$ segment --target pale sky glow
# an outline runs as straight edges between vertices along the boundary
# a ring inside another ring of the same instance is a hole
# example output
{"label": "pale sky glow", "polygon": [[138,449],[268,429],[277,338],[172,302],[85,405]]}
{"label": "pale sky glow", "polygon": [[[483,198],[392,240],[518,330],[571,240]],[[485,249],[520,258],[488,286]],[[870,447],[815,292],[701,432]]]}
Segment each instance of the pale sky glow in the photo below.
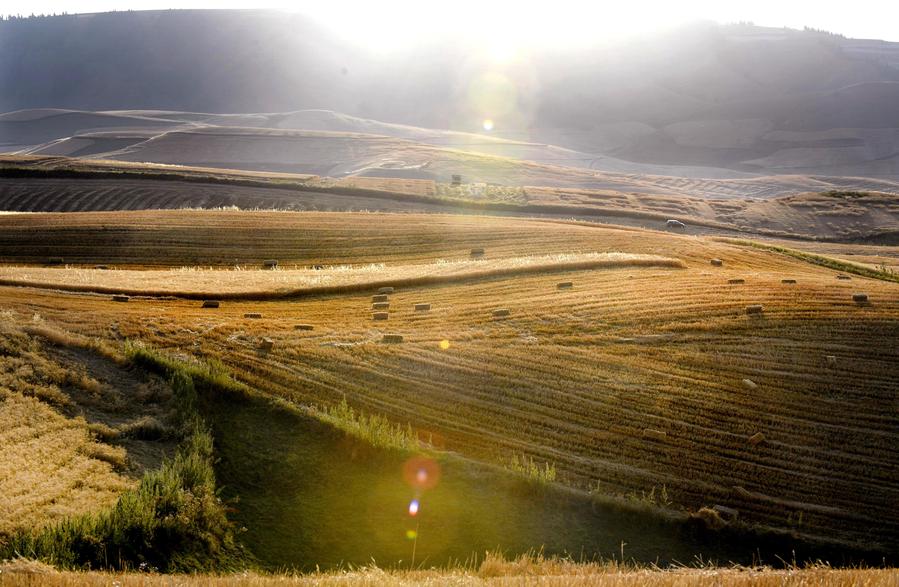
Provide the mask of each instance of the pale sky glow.
{"label": "pale sky glow", "polygon": [[457,0],[440,4],[423,0],[331,0],[294,2],[261,0],[257,3],[234,1],[187,1],[174,3],[169,0],[88,0],[69,2],[46,0],[4,0],[0,6],[0,14],[72,13],[179,8],[271,8],[308,14],[358,44],[376,50],[388,50],[421,42],[436,34],[453,33],[485,46],[497,60],[512,59],[518,49],[530,47],[579,45],[622,36],[637,35],[695,20],[710,20],[724,23],[750,21],[763,26],[800,28],[807,26],[843,34],[849,37],[899,41],[899,1],[856,0],[849,2],[766,0],[731,2],[724,0],[637,1],[619,0],[614,2],[561,0],[523,1]]}

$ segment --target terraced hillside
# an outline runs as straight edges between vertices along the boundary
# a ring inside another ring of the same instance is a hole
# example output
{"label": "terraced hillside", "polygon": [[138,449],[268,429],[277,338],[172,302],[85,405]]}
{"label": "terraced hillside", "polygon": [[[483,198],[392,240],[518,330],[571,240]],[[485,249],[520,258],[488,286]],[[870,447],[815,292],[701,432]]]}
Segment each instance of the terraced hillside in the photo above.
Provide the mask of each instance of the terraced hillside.
{"label": "terraced hillside", "polygon": [[654,228],[664,227],[667,219],[686,221],[688,234],[726,233],[762,235],[772,237],[896,244],[899,233],[899,207],[894,194],[899,188],[890,182],[863,184],[872,191],[860,191],[857,183],[796,177],[782,177],[732,181],[709,197],[703,197],[711,180],[687,180],[642,176],[623,176],[593,189],[533,186],[524,178],[510,186],[474,182],[456,185],[425,179],[404,178],[388,170],[385,177],[346,177],[338,179],[305,175],[130,163],[60,157],[0,156],[0,210],[18,212],[62,212],[236,207],[245,210],[437,212],[582,219]]}
{"label": "terraced hillside", "polygon": [[[84,264],[189,265],[211,299],[230,272],[205,272],[195,267],[249,261],[248,244],[254,242],[254,267],[267,257],[306,268],[319,263],[322,278],[348,271],[344,264],[368,265],[366,275],[382,270],[397,291],[388,295],[387,321],[373,320],[372,296],[376,288],[267,301],[233,300],[209,310],[193,299],[133,296],[128,303],[113,302],[110,296],[17,287],[0,288],[0,305],[25,314],[36,311],[68,330],[112,340],[138,339],[173,353],[222,360],[241,382],[297,404],[335,405],[345,398],[352,406],[411,427],[423,442],[485,461],[503,464],[520,455],[555,466],[561,482],[583,490],[610,494],[665,495],[678,507],[694,509],[717,504],[735,508],[743,522],[896,552],[899,524],[894,505],[899,500],[897,395],[899,320],[899,285],[813,265],[785,255],[704,238],[624,228],[493,218],[382,215],[214,212],[170,212],[153,219],[141,213],[66,215],[73,232],[42,245],[39,254],[67,257]],[[539,272],[466,277],[438,284],[412,286],[406,278],[448,261],[467,259],[476,247],[485,247],[484,263],[509,261],[525,256],[619,252],[677,258],[684,266],[542,267]],[[15,216],[20,241],[0,245],[0,258],[20,254],[29,222],[35,248],[44,241],[54,216]],[[116,270],[58,269],[65,282],[97,283]],[[196,234],[221,237],[184,240],[184,227],[199,227]],[[382,344],[384,334],[402,334],[401,344]],[[852,301],[863,292],[868,302]]]}

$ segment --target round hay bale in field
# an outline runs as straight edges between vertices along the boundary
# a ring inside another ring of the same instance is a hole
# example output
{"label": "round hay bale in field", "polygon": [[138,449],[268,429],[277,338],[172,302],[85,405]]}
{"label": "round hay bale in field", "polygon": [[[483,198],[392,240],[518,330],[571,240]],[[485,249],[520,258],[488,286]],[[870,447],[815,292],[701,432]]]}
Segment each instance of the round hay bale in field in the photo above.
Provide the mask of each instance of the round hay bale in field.
{"label": "round hay bale in field", "polygon": [[310,324],[297,324],[293,326],[295,330],[306,331],[310,331],[314,330],[314,326]]}
{"label": "round hay bale in field", "polygon": [[272,350],[274,344],[273,340],[267,337],[265,337],[260,340],[259,347],[262,350],[267,352]]}
{"label": "round hay bale in field", "polygon": [[202,303],[202,308],[219,308],[221,303],[217,300],[204,300]]}
{"label": "round hay bale in field", "polygon": [[262,314],[257,312],[249,312],[244,314],[244,318],[247,319],[260,319],[262,318]]}
{"label": "round hay bale in field", "polygon": [[757,432],[748,438],[748,441],[752,446],[756,446],[761,443],[765,441],[765,436],[762,432]]}
{"label": "round hay bale in field", "polygon": [[667,436],[666,432],[648,428],[644,428],[642,432],[642,437],[645,439],[660,441],[666,440]]}
{"label": "round hay bale in field", "polygon": [[723,265],[723,261],[720,259],[716,258],[712,258],[709,263],[713,266],[719,267]]}
{"label": "round hay bale in field", "polygon": [[116,302],[128,302],[130,299],[130,297],[126,295],[112,295],[112,300]]}
{"label": "round hay bale in field", "polygon": [[794,279],[782,279],[781,282],[783,284],[795,284],[798,282]]}
{"label": "round hay bale in field", "polygon": [[274,259],[263,260],[263,267],[266,269],[273,269],[277,268],[278,264],[278,261]]}
{"label": "round hay bale in field", "polygon": [[383,321],[388,320],[388,312],[373,312],[372,315],[372,319],[376,321]]}
{"label": "round hay bale in field", "polygon": [[475,258],[483,257],[485,254],[485,249],[483,248],[472,248],[470,252],[470,257]]}
{"label": "round hay bale in field", "polygon": [[394,287],[386,286],[388,287],[383,287],[379,288],[377,293],[380,294],[390,294],[394,293],[395,289]]}
{"label": "round hay bale in field", "polygon": [[571,289],[573,286],[573,282],[569,281],[565,282],[561,282],[557,284],[557,289]]}
{"label": "round hay bale in field", "polygon": [[844,274],[838,274],[837,276],[836,274],[836,279],[841,280],[849,280],[853,279],[849,276]]}
{"label": "round hay bale in field", "polygon": [[415,312],[419,312],[430,311],[431,307],[431,303],[418,303],[414,304],[414,310]]}
{"label": "round hay bale in field", "polygon": [[753,390],[757,389],[758,385],[753,381],[747,378],[742,380],[742,384],[748,389]]}
{"label": "round hay bale in field", "polygon": [[828,355],[824,357],[828,366],[833,367],[837,365],[837,357],[833,355]]}
{"label": "round hay bale in field", "polygon": [[388,302],[388,295],[384,294],[378,294],[372,296],[372,302],[375,303],[379,303]]}
{"label": "round hay bale in field", "polygon": [[744,499],[752,499],[752,494],[742,486],[733,486],[733,490],[735,494]]}
{"label": "round hay bale in field", "polygon": [[856,293],[851,296],[853,301],[859,304],[863,304],[868,303],[869,299],[867,294],[861,293]]}
{"label": "round hay bale in field", "polygon": [[403,335],[393,334],[384,334],[382,338],[382,343],[394,344],[401,343],[404,341]]}
{"label": "round hay bale in field", "polygon": [[390,305],[389,302],[377,302],[372,304],[372,309],[375,310],[388,310]]}
{"label": "round hay bale in field", "polygon": [[745,283],[745,279],[739,278],[735,278],[733,279],[729,279],[727,283],[730,284],[743,284]]}
{"label": "round hay bale in field", "polygon": [[763,312],[763,306],[760,304],[747,305],[744,312],[748,315],[761,315]]}
{"label": "round hay bale in field", "polygon": [[492,311],[492,316],[495,318],[506,317],[510,316],[510,310],[505,308],[500,308],[502,309],[496,309]]}

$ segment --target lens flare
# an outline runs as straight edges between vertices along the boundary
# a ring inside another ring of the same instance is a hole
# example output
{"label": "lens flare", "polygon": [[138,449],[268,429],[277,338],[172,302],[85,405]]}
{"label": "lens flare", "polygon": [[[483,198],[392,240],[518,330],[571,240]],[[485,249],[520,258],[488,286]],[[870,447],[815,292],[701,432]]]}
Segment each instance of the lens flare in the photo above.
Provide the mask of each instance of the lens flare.
{"label": "lens flare", "polygon": [[485,119],[482,124],[483,129],[486,131],[492,131],[494,127],[494,121],[491,119]]}
{"label": "lens flare", "polygon": [[404,463],[403,468],[403,478],[408,485],[418,490],[428,490],[434,487],[438,484],[440,476],[440,467],[434,460],[420,455],[416,455]]}
{"label": "lens flare", "polygon": [[440,341],[439,346],[440,350],[445,350],[449,349],[450,346],[450,342],[445,339]]}
{"label": "lens flare", "polygon": [[418,499],[413,499],[410,503],[408,510],[409,511],[409,515],[414,517],[418,514],[420,505]]}
{"label": "lens flare", "polygon": [[417,532],[414,530],[412,530],[411,529],[406,531],[406,535],[407,539],[411,540],[415,540],[417,537]]}

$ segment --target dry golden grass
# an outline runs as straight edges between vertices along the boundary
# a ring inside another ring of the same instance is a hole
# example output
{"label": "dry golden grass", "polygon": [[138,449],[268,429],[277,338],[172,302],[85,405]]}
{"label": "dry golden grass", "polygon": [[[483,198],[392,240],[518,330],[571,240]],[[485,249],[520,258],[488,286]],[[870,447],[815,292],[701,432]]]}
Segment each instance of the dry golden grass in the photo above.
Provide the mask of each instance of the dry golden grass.
{"label": "dry golden grass", "polygon": [[[557,290],[558,275],[529,274],[396,289],[387,323],[371,322],[369,294],[362,292],[279,301],[231,302],[212,312],[189,300],[137,299],[119,305],[107,297],[14,288],[0,288],[0,304],[26,317],[39,310],[49,321],[86,336],[143,340],[173,354],[220,359],[244,382],[264,392],[299,403],[333,405],[344,396],[352,406],[412,427],[426,443],[499,464],[514,454],[555,465],[560,482],[593,492],[641,496],[664,486],[676,506],[693,509],[718,504],[736,508],[742,521],[808,535],[890,548],[899,538],[899,453],[899,417],[894,409],[899,355],[899,288],[896,284],[862,278],[839,282],[834,271],[780,255],[695,237],[574,224],[503,219],[373,215],[194,213],[170,214],[165,226],[152,225],[161,242],[188,234],[179,227],[281,226],[260,238],[261,258],[320,259],[323,263],[376,262],[379,254],[388,266],[426,263],[482,245],[497,258],[585,251],[620,251],[682,259],[687,270],[644,267],[570,271],[571,289]],[[150,227],[146,214],[103,214],[102,219],[115,233],[117,224]],[[205,252],[197,240],[188,245],[192,254],[218,255],[217,240]],[[384,332],[404,335],[403,344],[380,344]],[[643,439],[645,428],[666,432],[665,441]],[[856,306],[850,296],[859,291],[869,294],[870,305]],[[763,317],[745,316],[749,304],[763,304]],[[74,215],[72,224],[86,231],[88,215]],[[275,342],[270,353],[258,350],[262,336]],[[508,307],[510,317],[495,321],[490,312]],[[431,303],[428,313],[414,313],[414,303]],[[754,447],[747,439],[760,431],[766,439]],[[148,238],[142,237],[138,255],[147,255]],[[314,325],[312,332],[293,329],[299,322]],[[261,312],[263,319],[244,320],[246,312]],[[723,268],[709,266],[712,257],[724,260]],[[742,380],[751,379],[758,387],[748,391]],[[727,285],[732,277],[746,280],[743,285]]]}
{"label": "dry golden grass", "polygon": [[323,573],[275,575],[248,573],[218,576],[202,575],[164,575],[144,573],[58,572],[43,564],[25,560],[17,560],[0,564],[0,584],[20,587],[44,586],[51,587],[87,586],[150,587],[176,585],[186,587],[262,587],[286,585],[326,587],[387,585],[404,586],[559,585],[614,587],[864,587],[894,586],[899,582],[899,571],[892,569],[852,569],[840,570],[824,567],[778,570],[767,568],[678,568],[669,570],[633,568],[614,564],[590,563],[576,563],[568,560],[536,558],[524,556],[511,560],[489,554],[477,567],[422,570],[385,570],[372,566],[359,569]]}
{"label": "dry golden grass", "polygon": [[265,270],[254,267],[217,270],[188,267],[166,270],[105,270],[78,268],[0,267],[0,284],[59,289],[71,291],[124,292],[134,295],[172,295],[198,297],[260,297],[284,295],[298,296],[337,291],[358,291],[387,284],[398,285],[457,282],[493,277],[522,275],[532,273],[627,267],[681,268],[684,264],[678,260],[657,255],[594,252],[476,260],[458,259],[450,261],[442,260],[430,264],[398,265],[379,264],[327,266],[319,270],[307,268]]}

